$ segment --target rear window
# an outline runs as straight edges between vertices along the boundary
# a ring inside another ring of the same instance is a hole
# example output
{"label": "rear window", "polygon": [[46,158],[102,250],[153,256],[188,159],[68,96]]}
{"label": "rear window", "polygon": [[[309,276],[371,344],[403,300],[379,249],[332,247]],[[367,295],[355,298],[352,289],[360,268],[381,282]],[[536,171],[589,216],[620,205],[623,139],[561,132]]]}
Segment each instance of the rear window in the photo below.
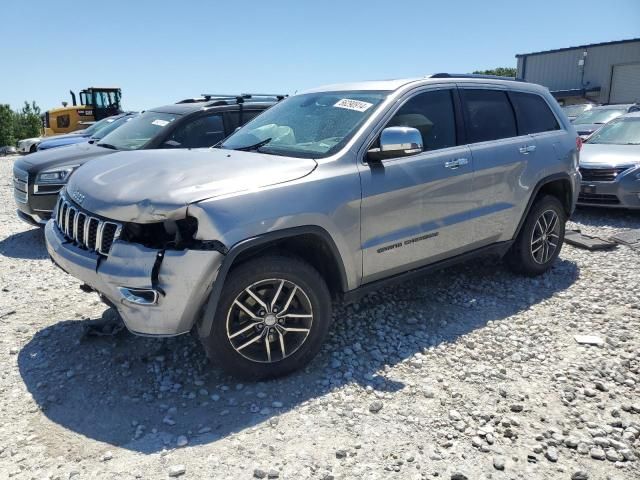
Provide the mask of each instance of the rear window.
{"label": "rear window", "polygon": [[520,92],[510,92],[511,97],[518,121],[518,129],[520,134],[532,134],[557,130],[560,128],[555,116],[544,99],[538,95]]}
{"label": "rear window", "polygon": [[470,89],[461,89],[467,124],[468,142],[472,143],[495,140],[517,136],[516,122],[512,106],[505,92],[496,90]]}

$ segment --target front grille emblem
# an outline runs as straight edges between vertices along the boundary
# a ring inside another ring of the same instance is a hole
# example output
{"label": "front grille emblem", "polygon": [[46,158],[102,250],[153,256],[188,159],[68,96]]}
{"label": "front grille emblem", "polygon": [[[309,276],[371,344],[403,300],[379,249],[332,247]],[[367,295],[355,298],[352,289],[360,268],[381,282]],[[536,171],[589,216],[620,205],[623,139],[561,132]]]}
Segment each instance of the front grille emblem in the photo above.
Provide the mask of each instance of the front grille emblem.
{"label": "front grille emblem", "polygon": [[85,194],[84,196],[79,190],[75,190],[71,195],[74,200],[81,206],[85,198]]}

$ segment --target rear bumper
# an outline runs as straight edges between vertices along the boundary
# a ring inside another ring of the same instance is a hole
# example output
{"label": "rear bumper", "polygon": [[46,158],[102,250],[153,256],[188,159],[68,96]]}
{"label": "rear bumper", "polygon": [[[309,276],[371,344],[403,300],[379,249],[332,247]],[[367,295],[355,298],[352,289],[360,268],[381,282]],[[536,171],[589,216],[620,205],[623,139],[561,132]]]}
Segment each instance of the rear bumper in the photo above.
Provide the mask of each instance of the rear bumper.
{"label": "rear bumper", "polygon": [[628,170],[613,181],[597,182],[599,181],[581,181],[581,187],[580,194],[578,198],[578,205],[585,206],[596,206],[612,208],[640,209],[640,180],[634,176],[640,172],[639,168]]}
{"label": "rear bumper", "polygon": [[[166,250],[163,255],[160,251],[118,240],[114,242],[108,258],[79,248],[67,240],[51,220],[45,225],[45,236],[48,253],[56,264],[69,274],[79,279],[104,296],[117,309],[129,330],[135,334],[155,336],[172,336],[189,332],[200,315],[214,282],[224,255],[214,251],[184,250],[178,251]],[[146,304],[135,303],[129,293],[138,291],[157,292],[157,297]]]}

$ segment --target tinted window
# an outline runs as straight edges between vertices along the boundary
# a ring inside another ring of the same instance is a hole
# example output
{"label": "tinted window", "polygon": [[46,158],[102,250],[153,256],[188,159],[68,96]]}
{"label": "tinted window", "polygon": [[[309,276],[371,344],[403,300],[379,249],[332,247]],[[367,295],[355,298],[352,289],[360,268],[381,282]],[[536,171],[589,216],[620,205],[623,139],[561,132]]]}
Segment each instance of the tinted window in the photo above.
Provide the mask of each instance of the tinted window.
{"label": "tinted window", "polygon": [[234,129],[247,123],[265,110],[248,110],[244,109],[242,117],[242,123],[240,123],[240,116],[239,111],[226,112],[231,123],[232,129]]}
{"label": "tinted window", "polygon": [[469,143],[501,139],[518,136],[513,109],[505,92],[495,90],[461,89],[467,122],[468,138]]}
{"label": "tinted window", "polygon": [[224,138],[225,134],[222,117],[220,114],[199,118],[177,128],[165,143],[166,146],[181,148],[201,148],[213,146]]}
{"label": "tinted window", "polygon": [[511,92],[511,97],[518,121],[518,129],[520,134],[530,134],[558,130],[560,127],[554,115],[545,100],[538,95],[519,92]]}
{"label": "tinted window", "polygon": [[404,126],[418,129],[422,135],[424,150],[433,150],[450,147],[456,145],[456,127],[453,101],[450,90],[438,90],[419,94],[407,101],[396,113],[386,126]]}

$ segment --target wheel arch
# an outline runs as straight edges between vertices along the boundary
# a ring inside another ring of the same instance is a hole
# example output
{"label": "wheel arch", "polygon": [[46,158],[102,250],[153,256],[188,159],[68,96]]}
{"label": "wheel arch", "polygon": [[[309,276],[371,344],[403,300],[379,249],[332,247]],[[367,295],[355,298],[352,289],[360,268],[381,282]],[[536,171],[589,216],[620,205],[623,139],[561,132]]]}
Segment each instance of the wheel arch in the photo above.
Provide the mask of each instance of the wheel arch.
{"label": "wheel arch", "polygon": [[519,222],[513,238],[515,240],[518,236],[535,201],[543,195],[549,194],[555,196],[559,199],[563,206],[568,217],[573,209],[572,201],[573,195],[571,179],[568,173],[558,173],[542,178],[536,185],[529,199],[525,210]]}
{"label": "wheel arch", "polygon": [[325,280],[332,296],[337,297],[348,290],[346,271],[336,244],[328,232],[321,227],[311,225],[290,228],[264,234],[242,241],[230,248],[223,261],[197,325],[199,337],[209,336],[220,296],[228,274],[235,267],[245,262],[256,255],[268,252],[282,252],[286,254],[292,254],[306,261],[316,268]]}

